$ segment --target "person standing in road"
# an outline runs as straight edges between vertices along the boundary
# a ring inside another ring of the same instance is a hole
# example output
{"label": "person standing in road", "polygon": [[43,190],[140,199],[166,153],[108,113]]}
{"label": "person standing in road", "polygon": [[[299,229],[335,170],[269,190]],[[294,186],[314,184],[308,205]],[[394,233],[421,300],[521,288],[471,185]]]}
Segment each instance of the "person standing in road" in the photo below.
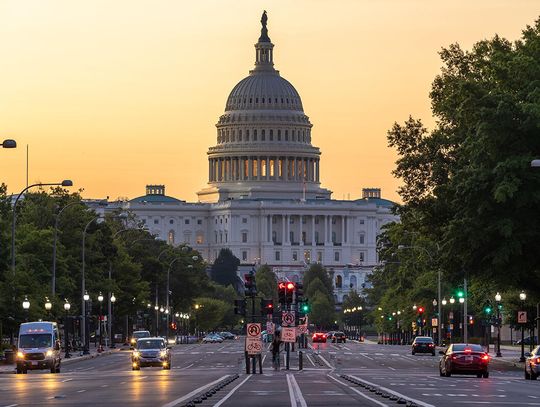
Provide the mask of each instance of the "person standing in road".
{"label": "person standing in road", "polygon": [[272,356],[272,361],[274,370],[279,370],[280,368],[280,346],[282,342],[280,338],[280,332],[276,331],[273,339],[271,344]]}

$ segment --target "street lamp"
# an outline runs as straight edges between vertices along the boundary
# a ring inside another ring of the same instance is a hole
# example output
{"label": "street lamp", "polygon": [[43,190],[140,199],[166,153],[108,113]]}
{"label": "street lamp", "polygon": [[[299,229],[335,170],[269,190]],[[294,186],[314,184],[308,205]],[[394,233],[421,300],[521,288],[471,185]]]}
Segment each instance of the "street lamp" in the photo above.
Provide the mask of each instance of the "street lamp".
{"label": "street lamp", "polygon": [[44,306],[46,310],[46,311],[50,312],[52,308],[52,304],[49,299],[48,297],[44,297],[46,298],[46,302],[45,302]]}
{"label": "street lamp", "polygon": [[500,309],[500,303],[502,298],[499,292],[496,293],[495,298],[497,309],[497,348],[496,357],[502,357],[501,350],[501,338],[500,334],[501,328],[501,322]]}
{"label": "street lamp", "polygon": [[110,348],[115,348],[115,340],[113,332],[113,317],[112,315],[114,303],[116,302],[116,298],[113,292],[110,297],[111,308],[109,318],[109,323],[108,321],[109,326]]}
{"label": "street lamp", "polygon": [[68,310],[69,312],[71,306],[67,299],[65,299],[64,307],[65,313],[65,318],[64,327],[65,333],[64,331],[65,341],[65,358],[70,358],[71,356],[69,352],[68,328],[68,322],[67,324],[68,318]]}
{"label": "street lamp", "polygon": [[[525,362],[524,349],[524,329],[525,323],[520,323],[519,321],[517,322],[521,324],[521,353],[520,362]],[[521,311],[524,311],[525,302],[526,298],[527,297],[525,292],[523,290],[519,295],[519,297],[521,301],[522,309]]]}
{"label": "street lamp", "polygon": [[415,303],[412,307],[413,311],[416,311],[417,310],[417,306]]}
{"label": "street lamp", "polygon": [[102,344],[102,303],[104,299],[104,298],[101,292],[99,292],[99,294],[97,298],[99,303],[99,345],[98,352],[102,352],[103,351]]}
{"label": "street lamp", "polygon": [[9,139],[5,139],[0,146],[4,148],[16,148],[17,144],[15,140]]}
{"label": "street lamp", "polygon": [[22,301],[22,306],[25,312],[25,322],[28,322],[28,316],[30,305],[30,303],[26,295],[25,296],[23,303]]}
{"label": "street lamp", "polygon": [[11,262],[12,276],[15,281],[16,256],[15,247],[15,240],[16,218],[16,207],[19,200],[22,195],[29,189],[37,186],[41,187],[46,186],[57,186],[68,187],[73,185],[73,182],[70,180],[64,180],[59,183],[36,183],[28,186],[21,191],[16,198],[12,208],[13,214],[12,219],[11,242]]}

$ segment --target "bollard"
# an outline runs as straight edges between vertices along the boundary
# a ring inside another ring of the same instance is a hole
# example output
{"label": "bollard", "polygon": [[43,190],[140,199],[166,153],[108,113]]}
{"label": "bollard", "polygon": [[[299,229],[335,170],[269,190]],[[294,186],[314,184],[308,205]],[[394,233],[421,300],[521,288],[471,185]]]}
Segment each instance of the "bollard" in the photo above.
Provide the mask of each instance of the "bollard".
{"label": "bollard", "polygon": [[252,373],[255,374],[257,373],[256,368],[256,363],[257,361],[255,356],[253,355],[251,356],[252,362]]}
{"label": "bollard", "polygon": [[250,368],[249,359],[247,351],[245,351],[245,358],[246,370],[246,374],[250,374]]}
{"label": "bollard", "polygon": [[299,351],[299,370],[303,370],[303,352],[301,351]]}
{"label": "bollard", "polygon": [[289,370],[290,352],[290,343],[286,343],[286,370]]}
{"label": "bollard", "polygon": [[259,368],[259,373],[261,374],[263,373],[262,368],[262,355],[260,354],[258,354]]}

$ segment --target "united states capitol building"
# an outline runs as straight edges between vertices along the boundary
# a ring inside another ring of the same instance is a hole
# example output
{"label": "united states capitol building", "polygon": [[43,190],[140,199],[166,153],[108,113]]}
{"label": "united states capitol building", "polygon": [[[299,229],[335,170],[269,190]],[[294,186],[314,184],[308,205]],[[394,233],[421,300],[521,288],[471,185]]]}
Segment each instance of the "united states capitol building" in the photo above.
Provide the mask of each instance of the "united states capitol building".
{"label": "united states capitol building", "polygon": [[[299,282],[310,263],[321,263],[333,274],[336,302],[340,303],[351,289],[361,292],[367,276],[377,264],[376,239],[383,225],[399,219],[390,212],[395,203],[381,198],[379,188],[364,188],[360,200],[331,200],[331,191],[320,185],[321,163],[321,152],[312,142],[312,124],[304,111],[299,93],[274,67],[274,47],[268,35],[266,12],[261,19],[261,34],[255,46],[255,67],[231,91],[226,102],[224,113],[218,118],[216,144],[208,149],[208,185],[198,192],[199,202],[188,202],[165,195],[165,185],[146,185],[146,194],[121,204],[147,225],[149,231],[172,245],[187,244],[198,250],[209,264],[214,261],[222,248],[229,248],[241,262],[242,273],[257,264],[268,264],[279,277]],[[109,208],[117,206],[111,202]]]}

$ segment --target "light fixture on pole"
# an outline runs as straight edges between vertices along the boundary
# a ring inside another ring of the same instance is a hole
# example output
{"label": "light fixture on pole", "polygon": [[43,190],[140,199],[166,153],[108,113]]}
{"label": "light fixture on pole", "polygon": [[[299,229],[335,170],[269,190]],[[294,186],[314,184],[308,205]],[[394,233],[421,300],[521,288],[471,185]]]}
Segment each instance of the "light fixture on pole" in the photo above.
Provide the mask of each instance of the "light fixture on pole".
{"label": "light fixture on pole", "polygon": [[47,312],[51,311],[52,307],[52,303],[50,301],[48,297],[45,297],[46,301],[44,305],[45,308]]}
{"label": "light fixture on pole", "polygon": [[28,322],[28,316],[30,305],[30,303],[26,295],[25,298],[23,302],[22,301],[22,306],[25,312],[25,322]]}
{"label": "light fixture on pole", "polygon": [[[521,326],[521,353],[520,362],[525,362],[524,349],[524,329],[525,323],[518,320],[518,324],[519,322]],[[520,312],[525,312],[524,310],[526,297],[527,297],[525,292],[521,291],[520,295],[519,293],[519,298],[521,302],[521,308],[522,308]]]}
{"label": "light fixture on pole", "polygon": [[68,335],[69,337],[68,326],[68,313],[70,309],[71,306],[67,299],[65,299],[65,302],[63,306],[65,311],[64,331],[65,341],[65,358],[70,358],[71,356],[69,352],[69,342]]}
{"label": "light fixture on pole", "polygon": [[116,301],[116,297],[115,297],[114,293],[112,293],[110,298],[111,306],[111,311],[108,323],[109,325],[109,329],[110,345],[109,347],[114,349],[116,347],[115,344],[115,338],[113,332],[113,307]]}
{"label": "light fixture on pole", "polygon": [[6,148],[16,148],[17,146],[17,144],[15,140],[11,139],[5,139],[0,145],[1,147]]}
{"label": "light fixture on pole", "polygon": [[102,303],[104,299],[104,298],[101,292],[99,292],[99,294],[97,298],[99,303],[99,343],[98,352],[102,352],[103,351],[102,342],[102,318],[103,320],[102,313]]}
{"label": "light fixture on pole", "polygon": [[501,350],[501,314],[500,315],[501,303],[502,297],[498,291],[495,297],[496,304],[497,310],[497,346],[496,357],[502,357]]}

